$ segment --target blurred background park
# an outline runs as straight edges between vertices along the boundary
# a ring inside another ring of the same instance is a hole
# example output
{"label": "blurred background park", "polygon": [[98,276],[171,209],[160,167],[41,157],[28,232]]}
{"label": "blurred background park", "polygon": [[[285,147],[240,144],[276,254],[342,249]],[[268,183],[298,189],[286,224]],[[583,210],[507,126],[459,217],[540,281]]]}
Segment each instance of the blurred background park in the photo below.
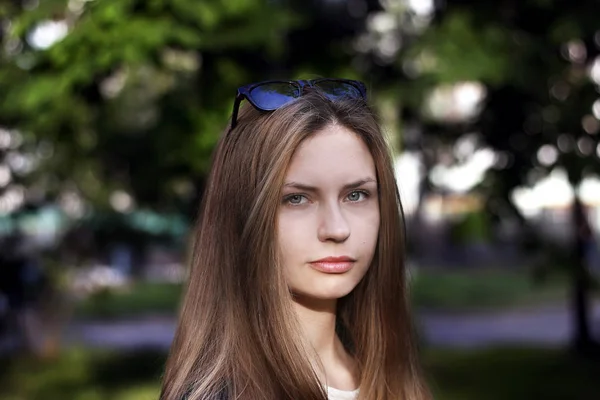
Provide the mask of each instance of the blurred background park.
{"label": "blurred background park", "polygon": [[173,334],[181,288],[186,276],[186,249],[214,145],[228,121],[237,87],[253,81],[278,78],[344,77],[364,80],[392,146],[407,220],[411,290],[425,370],[437,400],[600,399],[600,300],[598,296],[600,197],[600,3],[587,0],[1,0],[0,15],[0,400],[70,399],[81,400],[141,400],[158,398],[162,368]]}

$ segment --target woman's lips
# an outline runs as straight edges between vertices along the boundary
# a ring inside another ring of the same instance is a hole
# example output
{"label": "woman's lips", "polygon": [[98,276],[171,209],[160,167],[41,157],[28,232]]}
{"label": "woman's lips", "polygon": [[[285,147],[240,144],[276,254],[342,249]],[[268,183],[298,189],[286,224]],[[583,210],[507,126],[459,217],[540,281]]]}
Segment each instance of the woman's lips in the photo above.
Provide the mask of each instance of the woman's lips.
{"label": "woman's lips", "polygon": [[349,257],[344,256],[342,257],[329,257],[314,261],[310,263],[311,267],[321,272],[333,274],[337,274],[344,273],[348,271],[354,266],[355,260]]}

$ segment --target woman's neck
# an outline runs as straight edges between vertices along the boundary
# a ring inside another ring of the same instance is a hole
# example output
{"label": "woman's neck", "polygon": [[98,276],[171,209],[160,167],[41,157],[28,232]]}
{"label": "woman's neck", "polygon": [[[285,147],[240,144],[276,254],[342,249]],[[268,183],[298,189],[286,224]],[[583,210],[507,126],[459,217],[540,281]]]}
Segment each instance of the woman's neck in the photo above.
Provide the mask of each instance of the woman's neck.
{"label": "woman's neck", "polygon": [[294,307],[296,312],[305,337],[319,357],[332,355],[336,347],[337,336],[335,330],[337,300],[327,300],[323,301],[310,299],[304,299],[296,298],[294,302]]}
{"label": "woman's neck", "polygon": [[349,355],[336,333],[336,316],[337,300],[310,300],[295,298],[294,307],[305,337],[316,354],[317,359],[311,359],[313,367],[323,382],[330,386],[343,390],[354,390],[358,384],[356,367],[353,358]]}

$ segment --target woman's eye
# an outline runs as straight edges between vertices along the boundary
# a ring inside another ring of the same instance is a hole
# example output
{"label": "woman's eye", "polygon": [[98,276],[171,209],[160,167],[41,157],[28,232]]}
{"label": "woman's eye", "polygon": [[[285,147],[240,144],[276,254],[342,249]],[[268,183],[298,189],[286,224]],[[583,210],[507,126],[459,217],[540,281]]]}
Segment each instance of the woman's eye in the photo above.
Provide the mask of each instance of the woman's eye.
{"label": "woman's eye", "polygon": [[305,203],[307,199],[306,198],[305,196],[301,195],[291,195],[286,198],[287,203],[291,204],[292,205],[300,205]]}
{"label": "woman's eye", "polygon": [[352,191],[347,197],[349,201],[353,202],[357,202],[365,199],[368,195],[366,192],[360,191]]}

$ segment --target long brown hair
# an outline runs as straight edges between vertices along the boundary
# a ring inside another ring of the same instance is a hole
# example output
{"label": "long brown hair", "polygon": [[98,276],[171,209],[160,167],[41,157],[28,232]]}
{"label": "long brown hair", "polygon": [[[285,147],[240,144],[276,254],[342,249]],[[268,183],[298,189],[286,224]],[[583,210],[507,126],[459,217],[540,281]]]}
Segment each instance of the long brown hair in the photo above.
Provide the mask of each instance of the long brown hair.
{"label": "long brown hair", "polygon": [[242,108],[236,128],[224,133],[216,149],[193,240],[190,276],[181,307],[178,327],[167,363],[161,400],[214,400],[224,393],[228,399],[306,400],[325,400],[327,396],[310,364],[299,335],[299,326],[279,260],[276,225],[281,190],[290,160],[302,141],[329,124],[340,124],[354,132],[366,143],[374,160],[379,187],[380,227],[377,248],[372,264],[365,276],[350,294],[338,301],[337,322],[348,350],[355,358],[360,370],[360,400],[421,400],[430,398],[419,371],[407,296],[404,262],[404,225],[401,206],[390,155],[376,118],[364,101],[348,100],[332,102],[313,91],[274,112],[265,113],[248,106]]}

